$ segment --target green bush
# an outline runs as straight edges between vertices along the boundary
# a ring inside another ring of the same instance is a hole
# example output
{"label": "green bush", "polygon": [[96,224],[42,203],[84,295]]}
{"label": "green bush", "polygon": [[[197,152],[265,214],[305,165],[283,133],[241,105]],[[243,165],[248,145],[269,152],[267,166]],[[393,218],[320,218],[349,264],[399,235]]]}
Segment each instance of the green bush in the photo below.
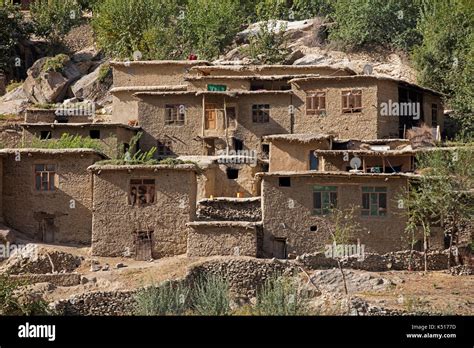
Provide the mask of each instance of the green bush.
{"label": "green bush", "polygon": [[187,51],[196,53],[200,59],[212,59],[218,57],[233,40],[240,29],[243,18],[238,0],[222,0],[218,1],[212,0],[194,0],[188,2],[187,6],[184,13],[185,15],[182,24],[183,35]]}
{"label": "green bush", "polygon": [[38,138],[34,138],[31,142],[27,147],[35,148],[54,149],[82,148],[87,148],[94,149],[98,151],[102,151],[102,146],[99,140],[88,137],[83,137],[79,135],[69,135],[68,133],[64,133],[59,139],[54,139],[42,140]]}
{"label": "green bush", "polygon": [[197,281],[193,290],[192,298],[193,308],[196,313],[200,315],[209,315],[213,316],[230,314],[230,302],[229,285],[227,281],[221,277],[212,275],[201,278]]}
{"label": "green bush", "polygon": [[95,33],[98,46],[103,49],[105,53],[115,58],[127,59],[133,57],[133,53],[137,51],[141,52],[143,59],[171,59],[179,56],[177,38],[174,34],[176,29],[176,21],[175,16],[179,14],[177,0],[105,0],[97,5],[95,14],[92,20],[92,25]]}
{"label": "green bush", "polygon": [[19,57],[17,50],[17,45],[24,40],[28,38],[31,27],[23,20],[23,17],[17,7],[5,5],[0,7],[0,70],[9,73],[13,72],[16,63],[15,59]]}
{"label": "green bush", "polygon": [[74,0],[36,0],[30,4],[30,11],[35,34],[39,36],[47,39],[53,42],[58,42],[65,35],[69,32],[71,28],[79,24],[82,17],[82,10],[78,3]]}
{"label": "green bush", "polygon": [[262,22],[257,32],[249,37],[249,43],[248,47],[243,48],[241,52],[252,58],[256,62],[267,64],[279,64],[283,63],[289,53],[287,36],[285,34],[286,26],[281,24],[278,28],[278,23],[273,20]]}
{"label": "green bush", "polygon": [[330,39],[349,49],[358,49],[375,45],[391,46],[407,50],[420,42],[421,38],[416,29],[420,8],[419,1],[375,0],[337,0],[334,4],[334,12],[331,16],[337,25],[331,30]]}
{"label": "green bush", "polygon": [[6,87],[6,91],[7,93],[12,91],[21,86],[22,86],[23,82],[21,81],[17,82],[15,81],[11,81]]}
{"label": "green bush", "polygon": [[112,71],[109,63],[104,63],[106,64],[101,65],[99,69],[98,80],[101,84],[102,83],[111,75],[111,71]]}
{"label": "green bush", "polygon": [[64,69],[66,63],[69,61],[69,57],[65,54],[59,54],[55,56],[47,58],[42,68],[42,71],[45,72],[51,71],[60,72]]}
{"label": "green bush", "polygon": [[256,314],[261,315],[278,315],[282,316],[293,315],[303,315],[307,314],[307,309],[308,297],[303,293],[298,291],[298,280],[294,277],[279,276],[277,275],[266,280],[263,286],[259,290],[257,294],[257,303],[255,307]]}
{"label": "green bush", "polygon": [[158,315],[182,315],[189,307],[189,289],[179,284],[173,285],[170,281],[157,287],[153,286],[142,289],[135,295],[136,304],[135,315],[145,315],[149,316]]}

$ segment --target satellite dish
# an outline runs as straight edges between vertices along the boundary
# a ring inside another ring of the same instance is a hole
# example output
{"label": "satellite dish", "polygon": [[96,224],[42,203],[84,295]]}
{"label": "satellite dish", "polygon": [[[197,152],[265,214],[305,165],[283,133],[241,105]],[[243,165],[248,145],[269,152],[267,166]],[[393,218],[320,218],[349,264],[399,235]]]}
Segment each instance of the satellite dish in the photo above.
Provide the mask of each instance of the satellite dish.
{"label": "satellite dish", "polygon": [[372,75],[373,71],[373,66],[369,64],[366,64],[363,68],[363,74],[366,75]]}
{"label": "satellite dish", "polygon": [[353,157],[350,161],[350,166],[355,170],[356,170],[361,167],[361,161],[359,157]]}
{"label": "satellite dish", "polygon": [[136,62],[137,61],[142,59],[142,53],[139,51],[135,51],[133,54],[133,58]]}

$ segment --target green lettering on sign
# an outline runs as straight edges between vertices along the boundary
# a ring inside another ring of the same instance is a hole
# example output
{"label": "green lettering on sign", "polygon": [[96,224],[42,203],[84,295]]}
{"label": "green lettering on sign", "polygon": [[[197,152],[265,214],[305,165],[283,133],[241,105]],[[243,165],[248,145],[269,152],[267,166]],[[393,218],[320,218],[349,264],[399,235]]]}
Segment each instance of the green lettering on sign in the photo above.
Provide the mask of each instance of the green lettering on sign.
{"label": "green lettering on sign", "polygon": [[227,87],[226,85],[222,85],[208,84],[207,86],[207,90],[210,91],[226,91]]}

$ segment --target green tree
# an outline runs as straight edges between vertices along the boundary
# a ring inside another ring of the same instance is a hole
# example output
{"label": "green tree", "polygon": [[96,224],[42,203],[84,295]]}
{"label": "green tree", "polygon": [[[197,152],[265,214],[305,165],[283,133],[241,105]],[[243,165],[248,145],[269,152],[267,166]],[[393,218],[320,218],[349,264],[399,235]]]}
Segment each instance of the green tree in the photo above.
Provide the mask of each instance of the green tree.
{"label": "green tree", "polygon": [[401,199],[407,212],[407,222],[406,231],[409,235],[413,246],[416,240],[416,236],[421,232],[423,236],[423,242],[425,254],[425,271],[427,270],[426,253],[428,249],[428,242],[433,226],[438,225],[443,226],[445,221],[452,221],[453,224],[450,235],[452,243],[464,222],[473,218],[473,208],[464,195],[473,189],[474,167],[473,163],[474,157],[472,147],[461,147],[452,151],[438,150],[423,153],[417,156],[417,167],[423,174],[417,179],[410,182],[409,189]]}
{"label": "green tree", "polygon": [[474,131],[474,7],[471,0],[434,0],[424,2],[418,28],[423,36],[423,42],[413,50],[413,58],[418,74],[418,79],[420,83],[440,91],[447,95],[446,104],[454,110],[454,117],[459,123],[462,135],[466,138],[472,139]]}
{"label": "green tree", "polygon": [[132,58],[134,53],[139,51],[144,59],[171,59],[181,57],[181,51],[176,31],[176,17],[179,13],[178,2],[174,0],[105,0],[97,6],[92,22],[98,45],[109,55],[116,58]]}
{"label": "green tree", "polygon": [[266,64],[280,64],[284,62],[290,51],[288,48],[288,41],[285,32],[286,28],[286,24],[279,24],[276,20],[262,21],[257,32],[249,35],[249,45],[243,48],[242,52],[252,58],[256,62]]}
{"label": "green tree", "polygon": [[59,42],[63,36],[67,34],[71,28],[79,24],[82,17],[82,10],[78,3],[74,0],[36,0],[30,4],[30,10],[35,34],[39,36],[47,39],[54,43]]}
{"label": "green tree", "polygon": [[188,2],[181,25],[186,46],[186,51],[196,53],[200,58],[207,59],[212,59],[218,57],[229,44],[233,41],[244,19],[241,12],[240,5],[238,0],[222,0],[218,1],[212,0],[194,0]]}
{"label": "green tree", "polygon": [[262,0],[255,5],[255,11],[258,19],[262,20],[277,19],[294,21],[295,20],[301,20],[319,16],[325,16],[333,12],[334,1],[330,0]]}
{"label": "green tree", "polygon": [[24,22],[21,14],[17,7],[6,5],[0,6],[0,71],[3,71],[9,75],[14,69],[16,61],[18,44],[27,38],[31,28]]}
{"label": "green tree", "polygon": [[336,23],[330,34],[330,39],[336,41],[350,49],[358,49],[372,45],[378,45],[391,46],[407,50],[417,43],[421,40],[420,36],[416,30],[417,20],[419,15],[420,7],[419,1],[375,0],[337,0],[334,4],[334,12],[332,17]]}

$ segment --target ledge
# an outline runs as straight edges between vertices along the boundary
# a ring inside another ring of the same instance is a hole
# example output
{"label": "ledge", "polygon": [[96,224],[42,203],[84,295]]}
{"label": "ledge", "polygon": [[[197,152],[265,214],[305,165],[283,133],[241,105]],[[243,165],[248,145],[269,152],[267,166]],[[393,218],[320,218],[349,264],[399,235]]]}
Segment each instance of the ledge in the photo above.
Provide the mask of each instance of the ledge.
{"label": "ledge", "polygon": [[252,229],[263,225],[263,222],[258,222],[236,221],[192,221],[194,222],[190,222],[186,223],[186,226],[199,228],[200,227],[240,227],[248,229]]}

